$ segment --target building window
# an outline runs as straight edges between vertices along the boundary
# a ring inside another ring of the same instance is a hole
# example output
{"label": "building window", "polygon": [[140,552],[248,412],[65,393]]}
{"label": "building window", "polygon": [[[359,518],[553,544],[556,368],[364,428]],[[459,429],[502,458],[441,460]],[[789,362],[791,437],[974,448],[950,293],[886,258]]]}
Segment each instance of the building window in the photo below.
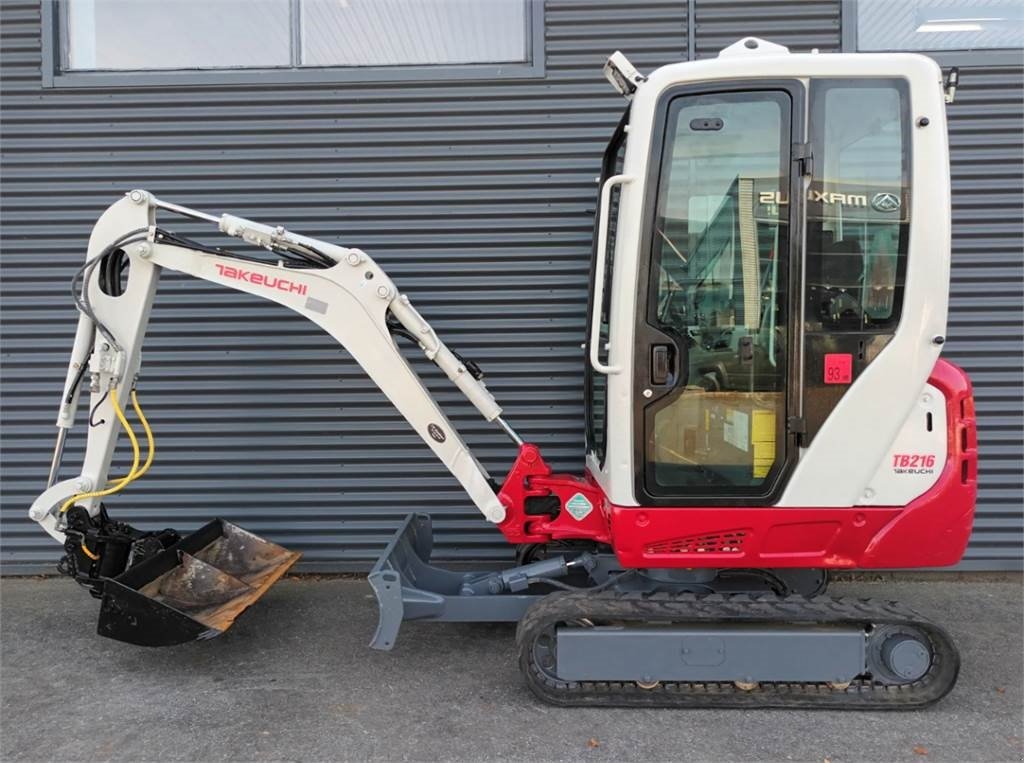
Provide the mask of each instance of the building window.
{"label": "building window", "polygon": [[936,51],[949,50],[1007,49],[1020,48],[1024,43],[1024,4],[1017,0],[866,0],[858,0],[856,5],[857,47],[859,51],[910,50]]}
{"label": "building window", "polygon": [[306,66],[375,66],[523,62],[527,60],[525,0],[344,0],[301,0],[301,65]]}
{"label": "building window", "polygon": [[49,55],[44,57],[44,85],[189,83],[216,84],[257,79],[262,82],[453,78],[542,75],[542,0],[176,0],[167,3],[130,0],[44,0],[44,31]]}
{"label": "building window", "polygon": [[274,67],[290,66],[290,5],[282,0],[180,0],[164,3],[129,0],[66,0],[66,43],[63,47],[65,69],[71,71],[117,70],[147,70]]}

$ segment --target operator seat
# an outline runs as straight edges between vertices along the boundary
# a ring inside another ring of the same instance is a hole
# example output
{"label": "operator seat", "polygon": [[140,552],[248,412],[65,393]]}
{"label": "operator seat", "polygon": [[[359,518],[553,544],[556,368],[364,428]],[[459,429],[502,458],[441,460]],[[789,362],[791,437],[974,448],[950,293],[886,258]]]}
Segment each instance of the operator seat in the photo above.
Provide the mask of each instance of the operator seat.
{"label": "operator seat", "polygon": [[808,273],[808,298],[812,312],[825,325],[839,329],[859,329],[863,322],[863,309],[860,299],[864,262],[862,248],[856,239],[842,239],[837,241],[823,243],[820,260],[820,271],[814,281],[812,274]]}

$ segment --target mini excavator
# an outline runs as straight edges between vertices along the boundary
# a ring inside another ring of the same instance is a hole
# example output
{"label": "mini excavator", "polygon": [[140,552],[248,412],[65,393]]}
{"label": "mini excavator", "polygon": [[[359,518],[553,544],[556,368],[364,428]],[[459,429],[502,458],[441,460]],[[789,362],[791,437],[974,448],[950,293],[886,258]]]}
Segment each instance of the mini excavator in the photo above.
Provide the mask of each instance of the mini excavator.
{"label": "mini excavator", "polygon": [[[604,75],[629,103],[601,161],[583,365],[586,445],[581,474],[556,473],[504,418],[478,367],[447,346],[378,264],[365,252],[227,214],[213,216],[134,189],[100,215],[70,290],[80,315],[59,409],[58,438],[47,487],[29,513],[65,550],[58,567],[100,599],[98,634],[135,645],[164,646],[217,636],[289,569],[299,555],[220,519],[184,535],[172,529],[140,530],[112,517],[105,502],[143,476],[154,460],[154,438],[136,394],[144,335],[160,273],[169,269],[268,299],[306,317],[341,343],[517,552],[514,566],[499,571],[453,571],[433,565],[431,518],[415,512],[403,521],[368,577],[380,607],[372,648],[391,650],[404,620],[517,622],[518,660],[527,685],[544,702],[572,706],[910,708],[928,705],[951,691],[959,670],[958,651],[945,630],[894,602],[827,597],[830,570],[933,568],[958,563],[969,540],[976,498],[977,446],[971,383],[962,369],[940,358],[946,328],[950,267],[950,182],[945,107],[955,85],[930,58],[912,54],[797,54],[757,38],[744,38],[709,60],[669,65],[643,76],[618,52],[605,65]],[[479,463],[399,350],[406,341],[423,352],[485,418],[509,435],[511,467],[499,483]],[[90,396],[86,451],[78,475],[59,479],[64,444],[85,386]],[[250,246],[215,248],[174,233],[167,219],[209,224]],[[132,467],[123,477],[108,473],[120,432],[132,445]]]}

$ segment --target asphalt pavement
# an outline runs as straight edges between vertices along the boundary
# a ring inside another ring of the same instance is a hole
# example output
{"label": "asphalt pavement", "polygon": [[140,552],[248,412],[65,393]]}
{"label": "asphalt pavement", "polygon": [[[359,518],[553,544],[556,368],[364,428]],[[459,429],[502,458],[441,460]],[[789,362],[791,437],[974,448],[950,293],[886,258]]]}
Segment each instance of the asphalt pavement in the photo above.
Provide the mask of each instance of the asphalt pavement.
{"label": "asphalt pavement", "polygon": [[834,584],[832,593],[898,599],[949,628],[961,650],[963,663],[958,687],[936,707],[912,712],[702,711],[556,708],[538,703],[524,687],[515,664],[512,625],[405,623],[395,651],[381,654],[366,647],[376,624],[376,604],[364,580],[288,578],[277,585],[221,638],[173,648],[149,649],[108,641],[94,634],[98,603],[67,579],[8,578],[0,581],[0,760],[255,761],[465,760],[768,761],[1019,761],[1024,759],[1024,645],[1021,579],[860,582]]}

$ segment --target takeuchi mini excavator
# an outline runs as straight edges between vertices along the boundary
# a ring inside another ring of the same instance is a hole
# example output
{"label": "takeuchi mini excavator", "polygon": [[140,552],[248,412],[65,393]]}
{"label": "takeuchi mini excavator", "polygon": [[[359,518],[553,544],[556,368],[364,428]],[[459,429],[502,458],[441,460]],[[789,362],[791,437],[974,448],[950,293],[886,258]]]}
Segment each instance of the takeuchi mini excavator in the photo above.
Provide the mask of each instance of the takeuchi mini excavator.
{"label": "takeuchi mini excavator", "polygon": [[[486,387],[479,367],[445,344],[386,273],[364,252],[227,214],[212,216],[134,189],[99,217],[71,290],[80,315],[59,412],[57,441],[48,487],[32,504],[30,515],[65,548],[59,568],[100,598],[99,634],[136,645],[169,645],[218,636],[300,556],[223,520],[214,520],[189,534],[137,528],[113,518],[104,502],[143,476],[154,460],[154,436],[140,405],[141,349],[160,272],[169,269],[267,298],[304,316],[335,338],[363,368],[516,551],[515,566],[500,571],[456,572],[431,565],[431,517],[409,514],[368,576],[380,607],[373,648],[392,649],[404,619],[517,622],[518,661],[530,690],[551,704],[701,707],[911,708],[933,703],[952,689],[960,666],[957,650],[945,630],[893,602],[825,597],[829,570],[941,567],[960,561],[971,531],[976,494],[976,433],[971,385],[963,370],[940,358],[946,327],[950,265],[950,188],[945,105],[957,83],[928,58],[911,54],[790,54],[785,47],[746,37],[709,60],[665,66],[644,77],[618,52],[607,61],[604,74],[629,103],[601,162],[584,361],[586,453],[580,474],[552,473],[538,447],[521,440]],[[404,343],[420,349],[515,446],[507,476],[497,481],[478,462],[399,350]],[[79,473],[60,480],[61,455],[84,386],[90,392],[87,446]],[[174,216],[203,221],[250,246],[219,249],[173,232]],[[110,476],[112,454],[123,431],[134,454],[128,474]]]}

